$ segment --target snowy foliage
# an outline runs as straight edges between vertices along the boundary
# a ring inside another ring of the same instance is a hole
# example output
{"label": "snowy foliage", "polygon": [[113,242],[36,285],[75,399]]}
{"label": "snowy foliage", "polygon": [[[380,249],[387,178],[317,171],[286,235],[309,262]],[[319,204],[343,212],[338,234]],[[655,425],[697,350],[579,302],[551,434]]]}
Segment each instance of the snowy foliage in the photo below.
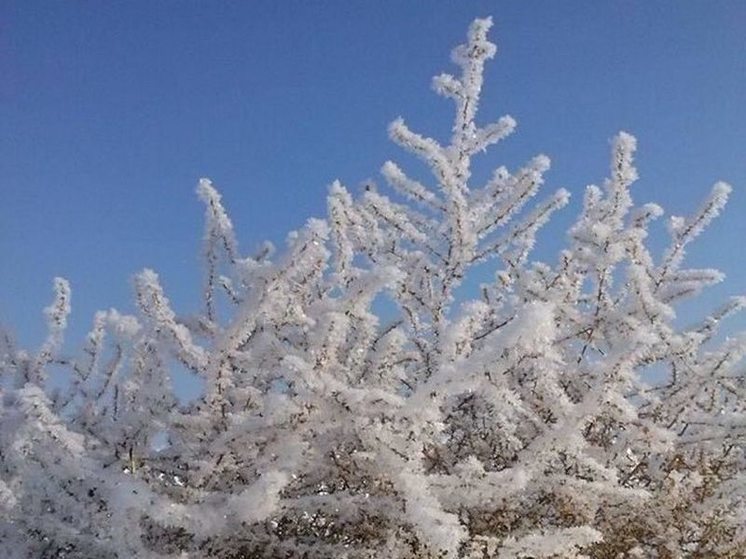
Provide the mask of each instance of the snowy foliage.
{"label": "snowy foliage", "polygon": [[[455,121],[447,145],[414,132],[399,118],[388,128],[393,141],[422,160],[433,174],[428,184],[410,177],[393,161],[381,167],[390,193],[371,187],[356,198],[338,181],[330,187],[327,220],[314,219],[289,236],[286,251],[243,256],[217,189],[206,179],[196,189],[206,208],[204,306],[200,316],[181,316],[172,308],[155,272],[146,269],[135,278],[137,317],[111,310],[97,313],[81,354],[73,358],[64,354],[63,336],[70,307],[70,285],[56,278],[53,303],[46,309],[49,335],[38,351],[22,350],[3,332],[0,348],[0,551],[7,558],[418,558],[733,558],[746,556],[746,379],[743,366],[746,336],[716,338],[720,321],[746,304],[737,298],[692,329],[675,326],[675,305],[722,278],[716,270],[684,268],[685,249],[723,208],[731,188],[719,182],[698,212],[669,220],[670,247],[657,259],[645,243],[649,224],[663,214],[661,207],[633,203],[635,138],[621,132],[612,144],[610,177],[599,187],[590,185],[565,247],[553,265],[529,260],[538,230],[569,200],[564,189],[533,202],[551,162],[541,154],[514,172],[499,166],[483,186],[472,184],[471,158],[508,136],[517,124],[509,115],[483,127],[476,120],[485,64],[497,51],[487,37],[490,19],[474,21],[466,43],[452,52],[459,74],[436,76],[433,89],[455,103]],[[189,403],[180,401],[169,378],[176,366],[203,380],[205,393]],[[477,267],[494,271],[473,301],[456,296],[456,291]],[[70,374],[69,383],[50,382],[54,374]],[[380,311],[382,297],[396,310]]]}

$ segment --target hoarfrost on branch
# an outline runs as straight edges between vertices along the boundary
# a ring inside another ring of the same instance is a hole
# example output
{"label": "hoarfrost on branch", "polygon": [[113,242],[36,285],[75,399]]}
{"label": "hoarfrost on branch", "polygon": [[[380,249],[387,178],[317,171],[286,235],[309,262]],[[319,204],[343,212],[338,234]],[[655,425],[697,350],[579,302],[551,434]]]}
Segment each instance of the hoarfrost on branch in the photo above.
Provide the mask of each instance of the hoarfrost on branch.
{"label": "hoarfrost on branch", "polygon": [[[197,316],[181,316],[172,308],[155,272],[146,269],[135,278],[137,317],[111,310],[97,313],[81,354],[72,358],[63,353],[63,337],[70,308],[70,286],[55,278],[53,303],[46,309],[49,335],[37,352],[19,349],[5,332],[0,347],[0,548],[5,557],[84,558],[179,557],[353,558],[742,557],[746,554],[745,376],[742,363],[746,339],[741,333],[714,344],[720,322],[745,304],[738,297],[691,329],[674,326],[675,304],[723,278],[717,270],[684,268],[685,249],[722,210],[731,188],[720,182],[694,215],[669,219],[670,245],[659,260],[646,247],[647,226],[664,212],[656,204],[635,205],[633,198],[635,138],[623,131],[613,141],[609,179],[588,189],[566,245],[554,264],[529,261],[538,231],[569,199],[563,188],[534,202],[551,162],[541,154],[513,172],[501,165],[482,186],[471,178],[471,159],[509,136],[517,124],[509,115],[482,126],[476,120],[486,63],[497,51],[487,37],[491,19],[473,22],[466,43],[452,51],[459,74],[436,76],[432,87],[456,106],[451,138],[445,144],[411,130],[402,118],[389,125],[392,140],[421,159],[433,176],[426,183],[411,177],[394,161],[384,162],[381,172],[391,192],[370,188],[356,198],[338,181],[329,188],[328,215],[289,235],[286,251],[243,255],[219,193],[209,180],[200,180],[197,191],[205,206],[203,311]],[[204,394],[187,404],[177,398],[168,373],[176,364],[204,381]],[[485,261],[494,272],[474,300],[458,300],[455,289]],[[64,368],[72,376],[62,390],[48,378]],[[378,297],[390,299],[397,312],[377,312]]]}

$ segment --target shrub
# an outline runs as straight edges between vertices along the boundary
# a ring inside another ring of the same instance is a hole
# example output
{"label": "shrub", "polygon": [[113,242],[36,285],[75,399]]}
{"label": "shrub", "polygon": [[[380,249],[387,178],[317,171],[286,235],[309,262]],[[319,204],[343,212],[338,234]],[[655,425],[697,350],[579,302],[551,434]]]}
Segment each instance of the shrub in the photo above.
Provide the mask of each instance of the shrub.
{"label": "shrub", "polygon": [[[746,342],[742,334],[717,344],[713,338],[722,319],[745,306],[736,298],[694,328],[675,327],[674,306],[722,278],[716,270],[683,268],[685,249],[723,208],[731,188],[720,182],[693,216],[669,220],[670,246],[659,260],[646,248],[647,225],[663,213],[657,205],[634,206],[629,190],[638,176],[634,166],[635,138],[621,132],[613,143],[610,177],[602,186],[587,188],[581,213],[569,231],[567,246],[552,265],[528,260],[537,231],[570,197],[563,189],[532,205],[550,161],[542,154],[514,172],[500,166],[483,186],[472,185],[471,158],[511,134],[516,122],[508,115],[485,127],[475,122],[485,64],[497,50],[487,39],[490,19],[474,21],[466,43],[452,52],[461,74],[436,76],[434,90],[455,102],[453,133],[448,145],[412,132],[401,119],[390,125],[391,139],[423,160],[432,173],[432,186],[416,181],[391,161],[381,167],[391,194],[368,188],[356,198],[337,182],[330,189],[327,220],[313,219],[291,236],[283,254],[242,255],[219,194],[208,179],[199,182],[198,194],[206,206],[204,308],[199,316],[183,317],[174,313],[154,271],[144,270],[135,280],[138,317],[111,311],[97,313],[81,355],[68,358],[60,352],[71,300],[68,282],[56,278],[54,301],[46,310],[50,334],[38,352],[18,349],[6,334],[1,351],[2,398],[0,440],[0,547],[6,557],[402,558],[676,557],[733,558],[746,556],[744,373],[740,366]],[[193,402],[179,402],[169,377],[174,363],[205,381],[204,393]],[[453,293],[478,266],[493,266],[494,276],[473,300],[458,299]],[[68,387],[53,391],[47,376],[63,368],[72,374]],[[381,312],[377,299],[388,298],[396,310]]]}

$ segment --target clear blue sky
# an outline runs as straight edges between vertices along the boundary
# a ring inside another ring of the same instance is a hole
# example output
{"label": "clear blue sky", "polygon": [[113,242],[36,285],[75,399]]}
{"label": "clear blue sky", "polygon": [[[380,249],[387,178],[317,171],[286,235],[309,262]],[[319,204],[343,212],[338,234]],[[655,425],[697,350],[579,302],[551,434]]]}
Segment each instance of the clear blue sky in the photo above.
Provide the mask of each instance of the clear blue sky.
{"label": "clear blue sky", "polygon": [[730,277],[708,300],[746,292],[746,1],[382,1],[72,1],[0,0],[0,321],[13,324],[21,341],[35,344],[43,335],[41,309],[49,303],[52,276],[63,275],[73,282],[73,344],[79,344],[96,308],[132,309],[130,276],[145,266],[157,269],[178,311],[194,309],[201,281],[198,261],[203,211],[193,192],[198,177],[210,176],[222,191],[244,248],[268,239],[281,242],[287,232],[325,211],[326,186],[336,177],[352,187],[376,175],[382,161],[394,157],[409,171],[418,165],[387,141],[386,124],[401,114],[416,130],[442,137],[450,125],[450,104],[429,91],[430,76],[451,68],[448,55],[475,16],[494,15],[498,57],[489,67],[481,115],[488,120],[509,112],[519,121],[518,133],[485,156],[487,164],[515,166],[542,151],[554,160],[547,188],[568,187],[575,200],[544,238],[554,253],[587,185],[606,176],[610,138],[622,128],[638,136],[641,179],[635,190],[636,200],[660,202],[670,213],[693,211],[717,178],[731,182],[736,189],[726,213],[691,252],[693,263],[721,267]]}

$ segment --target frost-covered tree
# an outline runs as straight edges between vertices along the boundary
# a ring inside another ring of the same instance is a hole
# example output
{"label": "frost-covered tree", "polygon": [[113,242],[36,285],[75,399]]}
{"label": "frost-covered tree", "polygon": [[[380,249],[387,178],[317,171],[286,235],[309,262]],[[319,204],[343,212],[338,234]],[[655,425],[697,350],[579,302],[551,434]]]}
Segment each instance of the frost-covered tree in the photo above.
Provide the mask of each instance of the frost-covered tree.
{"label": "frost-covered tree", "polygon": [[[355,198],[338,182],[330,188],[327,220],[314,219],[288,237],[287,248],[276,257],[271,246],[252,256],[242,255],[218,191],[205,179],[196,189],[206,208],[204,306],[199,316],[179,316],[172,308],[155,272],[146,269],[135,278],[137,317],[111,310],[97,313],[81,354],[71,358],[63,353],[63,336],[70,308],[70,286],[56,278],[53,303],[45,310],[50,334],[38,351],[20,350],[6,333],[0,346],[0,551],[8,558],[375,558],[731,558],[746,557],[746,379],[743,366],[746,336],[716,337],[721,320],[746,305],[746,299],[734,299],[694,328],[675,326],[675,305],[722,278],[717,270],[684,268],[685,249],[721,210],[731,188],[718,182],[698,212],[669,220],[670,247],[657,259],[646,246],[647,226],[663,212],[656,204],[636,206],[633,200],[635,138],[621,132],[613,142],[610,175],[601,187],[588,186],[581,212],[554,264],[529,261],[537,231],[569,198],[563,189],[533,204],[550,160],[541,154],[514,172],[499,166],[484,185],[473,184],[471,158],[511,134],[516,122],[508,115],[484,127],[476,122],[484,65],[497,51],[487,38],[490,19],[474,21],[466,43],[452,52],[460,73],[435,77],[434,90],[455,102],[454,124],[447,145],[411,131],[401,118],[389,126],[392,140],[424,161],[433,179],[420,183],[391,161],[382,165],[389,195],[371,186]],[[204,394],[190,402],[180,401],[169,378],[175,365],[204,380]],[[493,274],[473,300],[455,294],[466,278],[492,266]],[[50,375],[69,375],[68,383],[50,382]],[[380,298],[396,309],[381,311]]]}

